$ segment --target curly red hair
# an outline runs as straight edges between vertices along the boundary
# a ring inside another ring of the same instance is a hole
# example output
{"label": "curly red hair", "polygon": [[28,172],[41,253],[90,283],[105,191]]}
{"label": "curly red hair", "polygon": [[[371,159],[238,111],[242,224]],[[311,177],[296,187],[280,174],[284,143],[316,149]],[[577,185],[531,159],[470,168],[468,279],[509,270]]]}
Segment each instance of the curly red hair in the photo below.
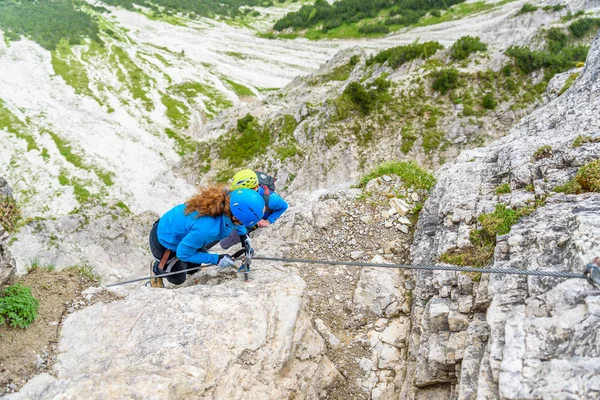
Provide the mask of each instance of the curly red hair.
{"label": "curly red hair", "polygon": [[193,196],[186,202],[185,215],[188,215],[193,212],[197,211],[200,216],[210,216],[215,217],[225,214],[229,216],[231,215],[230,206],[230,198],[228,195],[230,191],[225,186],[213,184],[201,189],[198,193]]}

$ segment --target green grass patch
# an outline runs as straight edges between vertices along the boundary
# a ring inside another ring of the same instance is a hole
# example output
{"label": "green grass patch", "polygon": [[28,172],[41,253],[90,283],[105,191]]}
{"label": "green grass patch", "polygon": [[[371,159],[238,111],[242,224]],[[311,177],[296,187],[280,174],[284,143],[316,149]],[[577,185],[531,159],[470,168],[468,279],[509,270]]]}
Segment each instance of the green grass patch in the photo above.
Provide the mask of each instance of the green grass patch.
{"label": "green grass patch", "polygon": [[10,233],[14,233],[19,223],[22,219],[22,214],[20,208],[17,203],[15,199],[11,196],[0,196],[0,225],[6,232]]}
{"label": "green grass patch", "polygon": [[165,132],[167,136],[175,141],[176,145],[176,150],[180,156],[190,153],[195,151],[195,145],[192,141],[181,136],[174,131],[166,127]]}
{"label": "green grass patch", "polygon": [[248,113],[244,118],[238,120],[236,130],[224,136],[219,144],[219,154],[221,158],[227,160],[232,167],[239,167],[251,160],[252,158],[265,153],[271,143],[271,132],[266,128],[260,126],[258,121]]}
{"label": "green grass patch", "polygon": [[253,91],[247,87],[243,85],[226,78],[222,78],[233,91],[240,97],[254,97],[255,95]]}
{"label": "green grass patch", "polygon": [[581,146],[586,143],[600,143],[600,138],[593,138],[590,136],[584,135],[581,135],[577,136],[572,145],[573,149]]}
{"label": "green grass patch", "polygon": [[153,79],[144,72],[140,67],[135,64],[124,50],[117,46],[111,46],[110,60],[115,66],[117,77],[123,86],[127,87],[134,99],[140,100],[146,111],[152,111],[154,108],[154,104],[148,95],[149,90],[152,85]]}
{"label": "green grass patch", "polygon": [[559,92],[559,96],[561,95],[569,89],[575,81],[579,75],[579,73],[578,72],[570,75],[565,82],[565,83]]}
{"label": "green grass patch", "polygon": [[17,118],[6,106],[4,101],[0,98],[0,128],[14,135],[18,138],[27,142],[27,151],[35,150],[39,150],[34,138],[29,131],[27,125]]}
{"label": "green grass patch", "polygon": [[324,81],[329,81],[333,80],[338,81],[346,81],[349,77],[354,67],[349,63],[337,67],[332,71],[328,74],[323,76]]}
{"label": "green grass patch", "polygon": [[95,272],[93,267],[87,263],[79,264],[65,268],[65,271],[71,271],[75,272],[89,280],[95,282],[100,283],[102,279],[100,275]]}
{"label": "green grass patch", "polygon": [[357,186],[363,189],[369,181],[387,174],[397,175],[403,182],[405,186],[416,190],[421,189],[429,191],[434,185],[436,181],[433,175],[420,168],[414,161],[408,162],[387,162],[379,165],[369,173],[363,176],[360,180]]}
{"label": "green grass patch", "polygon": [[62,77],[69,86],[73,87],[76,93],[89,96],[95,98],[89,86],[89,80],[86,69],[82,63],[78,61],[72,52],[71,47],[67,40],[61,40],[58,44],[55,50],[51,52],[53,68],[56,74]]}
{"label": "green grass patch", "polygon": [[[106,186],[111,186],[115,183],[113,181],[114,173],[105,171],[98,167],[89,166],[84,160],[85,158],[73,152],[72,147],[70,143],[53,132],[49,131],[44,131],[51,136],[60,153],[65,159],[68,162],[77,168],[87,171],[92,171],[103,181]],[[85,198],[89,197],[89,193]]]}
{"label": "green grass patch", "polygon": [[31,325],[38,316],[39,302],[32,294],[30,288],[17,283],[11,286],[4,288],[0,294],[0,325],[8,322],[10,326],[24,329]]}
{"label": "green grass patch", "polygon": [[217,115],[222,110],[232,107],[233,104],[225,95],[209,84],[196,82],[186,82],[169,87],[169,93],[172,93],[182,97],[185,97],[190,104],[195,104],[199,96],[202,100],[204,105],[210,117]]}
{"label": "green grass patch", "polygon": [[569,181],[565,184],[555,188],[554,191],[569,194],[579,194],[589,192],[600,192],[600,160],[596,160],[591,162],[590,162],[580,168],[574,178]]}
{"label": "green grass patch", "polygon": [[178,129],[185,129],[189,128],[190,121],[189,120],[190,110],[186,104],[168,95],[163,93],[161,96],[161,101],[163,105],[167,108],[166,114],[170,121],[173,126]]}
{"label": "green grass patch", "polygon": [[511,193],[510,185],[507,183],[505,183],[500,185],[496,188],[495,193],[498,195]]}
{"label": "green grass patch", "polygon": [[532,156],[533,161],[538,161],[542,159],[552,157],[553,151],[552,152],[552,147],[548,145],[543,145],[536,150]]}

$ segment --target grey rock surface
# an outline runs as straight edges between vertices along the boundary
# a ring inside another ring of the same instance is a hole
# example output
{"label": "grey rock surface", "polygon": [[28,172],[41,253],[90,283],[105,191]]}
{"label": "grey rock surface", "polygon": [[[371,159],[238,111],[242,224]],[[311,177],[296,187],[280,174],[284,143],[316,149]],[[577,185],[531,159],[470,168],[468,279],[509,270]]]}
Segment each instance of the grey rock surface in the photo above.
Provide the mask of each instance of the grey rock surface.
{"label": "grey rock surface", "polygon": [[140,288],[123,300],[107,303],[99,303],[70,315],[64,323],[56,369],[57,377],[40,376],[30,382],[17,394],[6,396],[10,399],[99,398],[230,398],[275,399],[287,398],[314,399],[337,375],[336,369],[323,354],[324,342],[312,327],[303,300],[305,284],[297,275],[266,266],[252,283],[246,283],[234,276],[222,278],[219,285],[197,285],[175,290]]}
{"label": "grey rock surface", "polygon": [[[412,275],[417,285],[413,295],[412,326],[407,372],[401,391],[404,398],[418,398],[431,391],[431,398],[438,398],[430,387],[441,384],[457,399],[523,399],[556,398],[591,399],[600,396],[600,348],[596,332],[600,291],[582,279],[564,279],[493,274],[478,282],[458,273],[434,272],[417,272]],[[600,254],[600,193],[587,193],[576,195],[557,194],[552,190],[573,177],[581,166],[600,158],[600,143],[588,143],[575,148],[572,143],[580,135],[600,138],[600,33],[595,40],[583,70],[569,90],[526,118],[505,137],[487,147],[464,152],[456,161],[440,170],[437,183],[421,213],[411,251],[416,264],[434,264],[446,250],[468,246],[468,232],[478,228],[478,215],[492,212],[498,203],[517,209],[527,205],[537,208],[532,214],[521,218],[506,235],[498,237],[492,264],[495,268],[514,268],[582,273],[584,265]],[[552,146],[551,155],[537,160],[532,156],[541,146]],[[494,189],[505,182],[511,187],[511,193],[498,196]]]}

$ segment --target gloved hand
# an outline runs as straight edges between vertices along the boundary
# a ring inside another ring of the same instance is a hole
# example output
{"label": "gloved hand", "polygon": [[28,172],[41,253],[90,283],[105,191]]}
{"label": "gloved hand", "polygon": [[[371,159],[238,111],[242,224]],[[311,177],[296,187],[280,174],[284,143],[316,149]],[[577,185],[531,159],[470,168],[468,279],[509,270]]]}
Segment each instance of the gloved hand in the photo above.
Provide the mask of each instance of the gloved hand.
{"label": "gloved hand", "polygon": [[218,267],[219,271],[222,271],[230,267],[237,267],[233,259],[227,254],[221,254],[223,255],[219,255],[218,262],[217,264],[219,268]]}
{"label": "gloved hand", "polygon": [[242,235],[240,235],[240,239],[242,247],[243,247],[249,252],[250,256],[253,256],[254,255],[254,251],[252,246],[250,237],[246,234]]}

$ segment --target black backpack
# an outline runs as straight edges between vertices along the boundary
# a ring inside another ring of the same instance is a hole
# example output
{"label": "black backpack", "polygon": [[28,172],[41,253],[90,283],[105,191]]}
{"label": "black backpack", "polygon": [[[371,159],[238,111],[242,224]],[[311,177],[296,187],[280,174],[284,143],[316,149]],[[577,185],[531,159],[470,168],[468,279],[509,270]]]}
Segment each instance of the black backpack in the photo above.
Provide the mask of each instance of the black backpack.
{"label": "black backpack", "polygon": [[257,174],[259,185],[263,187],[264,191],[263,199],[264,199],[266,207],[266,213],[270,212],[270,208],[268,206],[271,193],[275,191],[275,186],[276,178],[275,178],[260,171],[255,171],[256,175]]}

